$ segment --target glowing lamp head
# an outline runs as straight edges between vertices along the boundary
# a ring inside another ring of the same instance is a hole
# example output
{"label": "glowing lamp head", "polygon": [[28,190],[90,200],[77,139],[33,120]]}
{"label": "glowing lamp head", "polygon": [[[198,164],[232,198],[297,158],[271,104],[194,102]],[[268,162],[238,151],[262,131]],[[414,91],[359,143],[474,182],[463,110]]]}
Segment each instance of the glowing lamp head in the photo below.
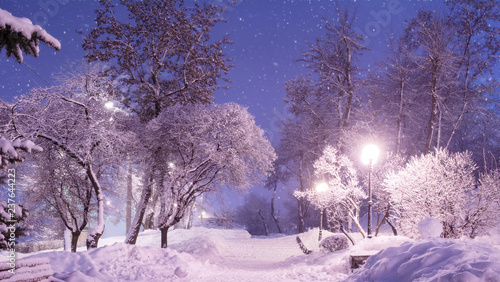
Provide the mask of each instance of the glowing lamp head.
{"label": "glowing lamp head", "polygon": [[373,144],[369,144],[364,147],[362,154],[362,160],[364,164],[371,164],[375,163],[378,157],[380,152],[378,147],[377,146]]}
{"label": "glowing lamp head", "polygon": [[105,108],[109,110],[113,109],[114,107],[114,103],[111,101],[109,101],[105,103]]}
{"label": "glowing lamp head", "polygon": [[320,183],[316,186],[316,191],[320,193],[323,192],[325,192],[328,188],[328,184],[324,182]]}

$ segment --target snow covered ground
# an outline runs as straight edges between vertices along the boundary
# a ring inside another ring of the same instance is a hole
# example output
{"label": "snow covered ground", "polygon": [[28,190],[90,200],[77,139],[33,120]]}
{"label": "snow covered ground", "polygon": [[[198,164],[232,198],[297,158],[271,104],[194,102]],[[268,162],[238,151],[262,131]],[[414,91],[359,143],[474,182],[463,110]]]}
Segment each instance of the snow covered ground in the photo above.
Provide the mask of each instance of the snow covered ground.
{"label": "snow covered ground", "polygon": [[[303,255],[295,240],[295,236],[251,237],[245,230],[223,230],[198,227],[190,230],[174,230],[169,233],[169,249],[159,249],[160,233],[157,231],[147,231],[140,234],[137,245],[128,245],[123,243],[124,237],[105,238],[100,241],[100,248],[89,251],[83,249],[76,253],[57,251],[42,252],[29,256],[33,258],[48,258],[57,278],[67,281],[246,281],[341,281],[347,279],[351,281],[410,281],[414,279],[422,279],[426,281],[440,277],[447,281],[499,281],[500,273],[500,249],[485,243],[470,240],[462,241],[431,239],[412,241],[404,237],[384,236],[363,240],[356,238],[359,243],[347,250],[326,254],[318,250],[317,243],[318,230],[314,229],[300,236],[305,245],[314,251],[309,255]],[[351,254],[365,254],[372,254],[365,268],[357,271],[349,277],[350,273],[349,258]],[[6,261],[6,254],[2,253],[1,259]],[[28,256],[19,254],[18,259]],[[325,231],[324,238],[330,234]]]}

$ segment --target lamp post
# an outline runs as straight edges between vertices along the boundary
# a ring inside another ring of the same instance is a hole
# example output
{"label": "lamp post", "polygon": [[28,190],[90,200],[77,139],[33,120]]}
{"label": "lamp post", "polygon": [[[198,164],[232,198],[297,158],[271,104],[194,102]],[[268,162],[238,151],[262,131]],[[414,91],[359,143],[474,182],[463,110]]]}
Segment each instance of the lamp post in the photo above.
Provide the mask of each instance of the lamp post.
{"label": "lamp post", "polygon": [[376,161],[377,158],[379,154],[379,150],[377,146],[372,144],[371,144],[364,146],[362,157],[363,163],[367,164],[369,165],[368,188],[369,197],[368,208],[368,229],[367,233],[368,238],[372,238],[372,193],[371,189],[372,183],[372,175],[373,165]]}
{"label": "lamp post", "polygon": [[[318,241],[321,241],[322,237],[322,231],[323,215],[324,207],[321,207],[320,210],[320,224]],[[323,182],[316,186],[316,191],[317,193],[321,193],[325,192],[328,188],[328,187],[327,183]]]}

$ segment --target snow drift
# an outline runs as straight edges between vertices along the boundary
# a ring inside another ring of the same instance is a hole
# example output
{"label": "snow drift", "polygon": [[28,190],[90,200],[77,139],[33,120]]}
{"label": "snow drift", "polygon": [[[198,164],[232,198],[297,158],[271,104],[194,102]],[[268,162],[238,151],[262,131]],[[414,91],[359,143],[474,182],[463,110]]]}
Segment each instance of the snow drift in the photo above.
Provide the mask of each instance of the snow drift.
{"label": "snow drift", "polygon": [[428,239],[415,242],[407,242],[398,247],[390,247],[369,258],[363,268],[349,277],[346,281],[465,281],[469,282],[476,281],[500,281],[500,250],[488,244],[471,241],[460,241],[449,239]]}

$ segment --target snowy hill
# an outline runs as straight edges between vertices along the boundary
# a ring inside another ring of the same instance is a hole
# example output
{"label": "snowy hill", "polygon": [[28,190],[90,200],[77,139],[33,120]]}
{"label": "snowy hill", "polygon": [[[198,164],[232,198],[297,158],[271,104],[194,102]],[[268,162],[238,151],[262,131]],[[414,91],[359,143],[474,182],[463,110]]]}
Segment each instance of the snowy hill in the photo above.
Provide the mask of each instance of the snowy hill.
{"label": "snowy hill", "polygon": [[[494,274],[500,274],[500,265],[499,250],[487,244],[470,241],[457,241],[437,239],[412,242],[406,237],[383,236],[371,239],[362,240],[348,250],[327,254],[318,251],[317,242],[318,229],[314,229],[300,236],[306,246],[314,251],[309,255],[304,255],[296,243],[295,236],[251,237],[245,230],[225,230],[200,228],[188,230],[174,230],[169,233],[169,249],[159,249],[160,235],[159,231],[147,231],[140,234],[137,245],[129,245],[122,243],[125,237],[104,238],[100,243],[100,248],[88,251],[80,250],[76,253],[60,251],[40,252],[30,258],[48,258],[57,279],[68,281],[266,281],[341,281],[348,278],[350,274],[349,255],[363,253],[375,254],[380,250],[384,250],[370,259],[365,269],[357,270],[352,277],[352,281],[364,281],[377,277],[402,279],[408,275],[427,273],[435,273],[444,268],[448,274],[458,268],[463,269],[468,266],[476,271],[487,269],[489,277]],[[413,264],[406,264],[406,272],[401,272],[399,264],[406,262],[411,257]],[[403,276],[382,276],[387,274],[402,273]],[[7,260],[4,253],[1,260]],[[19,254],[18,259],[27,255]],[[324,237],[331,235],[326,231]]]}

